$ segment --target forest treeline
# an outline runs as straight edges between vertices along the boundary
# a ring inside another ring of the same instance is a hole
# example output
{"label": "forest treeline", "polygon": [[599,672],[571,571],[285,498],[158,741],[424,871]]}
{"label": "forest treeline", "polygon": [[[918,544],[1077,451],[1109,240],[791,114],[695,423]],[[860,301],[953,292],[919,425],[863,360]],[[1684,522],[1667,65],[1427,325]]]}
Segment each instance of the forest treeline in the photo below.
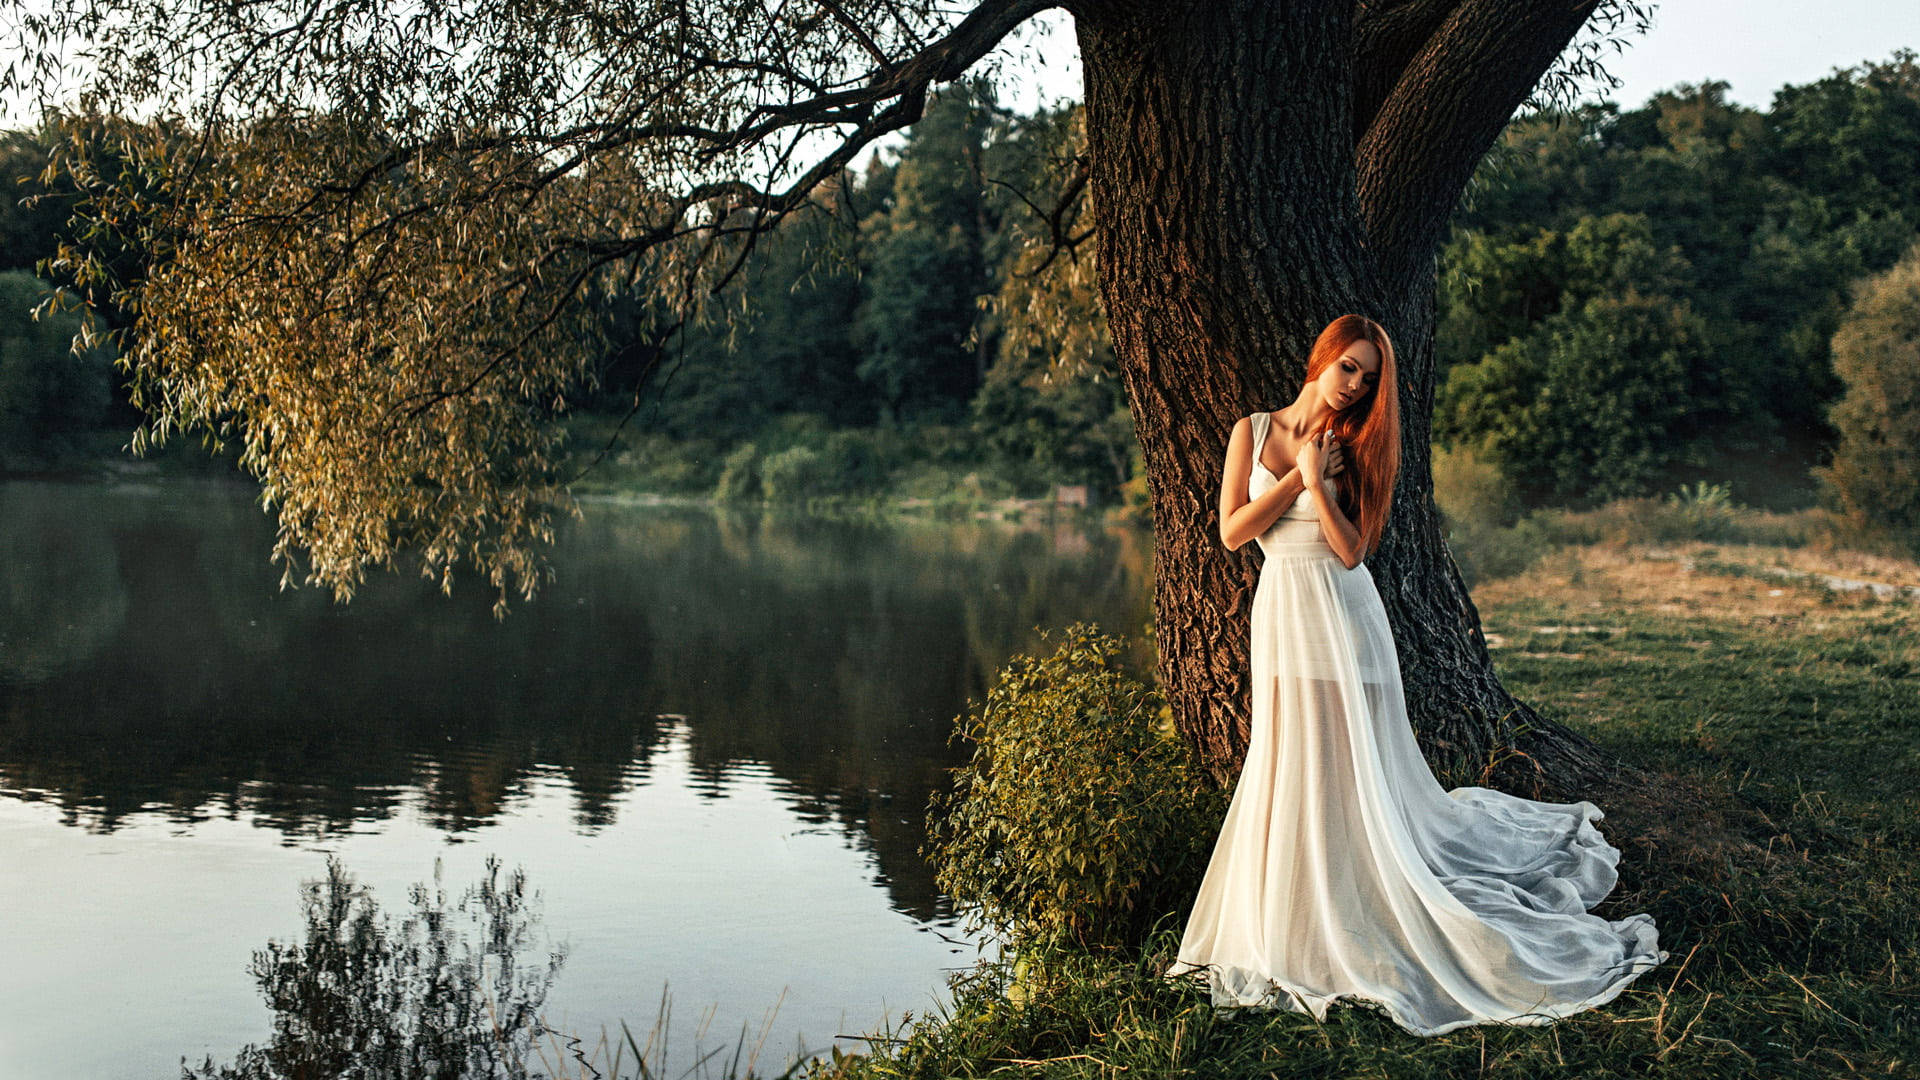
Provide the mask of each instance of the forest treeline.
{"label": "forest treeline", "polygon": [[[1580,506],[1712,481],[1746,503],[1787,509],[1813,501],[1821,475],[1844,505],[1850,422],[1854,455],[1898,479],[1910,378],[1890,382],[1878,358],[1915,335],[1896,298],[1874,301],[1880,331],[1837,366],[1834,350],[1856,301],[1889,275],[1920,238],[1920,63],[1905,51],[1779,92],[1765,111],[1729,102],[1725,82],[1677,86],[1628,111],[1609,103],[1516,119],[1480,170],[1441,257],[1435,443],[1493,467],[1525,506]],[[1076,150],[1080,105],[1020,115],[997,105],[988,84],[965,80],[934,96],[901,147],[823,190],[813,207],[764,237],[720,300],[737,317],[666,333],[651,308],[616,291],[594,296],[610,342],[596,380],[571,402],[583,460],[599,461],[590,477],[625,487],[748,498],[854,493],[935,494],[965,476],[975,494],[1042,495],[1058,484],[1087,484],[1099,501],[1139,484],[1140,464],[1096,293],[1090,244],[1055,255],[1073,270],[1035,275],[1064,163]],[[0,469],[45,468],[120,446],[135,417],[104,352],[69,353],[75,313],[33,323],[25,312],[60,271],[44,263],[69,225],[73,197],[38,180],[58,127],[0,136],[0,174],[23,179],[0,196]],[[1275,386],[1263,405],[1282,406],[1294,388]]]}

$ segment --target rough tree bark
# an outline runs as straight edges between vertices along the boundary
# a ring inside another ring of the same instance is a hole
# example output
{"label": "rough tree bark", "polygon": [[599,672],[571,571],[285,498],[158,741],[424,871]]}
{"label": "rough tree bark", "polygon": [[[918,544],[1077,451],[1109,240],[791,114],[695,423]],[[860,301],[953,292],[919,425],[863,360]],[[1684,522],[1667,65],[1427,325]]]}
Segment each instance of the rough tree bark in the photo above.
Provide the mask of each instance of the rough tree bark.
{"label": "rough tree bark", "polygon": [[1255,545],[1230,554],[1218,542],[1217,488],[1227,436],[1238,417],[1287,404],[1302,382],[1307,348],[1327,321],[1350,310],[1374,315],[1394,335],[1406,443],[1392,520],[1380,551],[1368,562],[1395,628],[1412,720],[1427,756],[1450,780],[1485,780],[1538,795],[1567,794],[1611,774],[1617,766],[1580,735],[1542,719],[1498,684],[1472,602],[1442,539],[1432,488],[1428,443],[1434,391],[1435,254],[1474,166],[1594,8],[1594,0],[1551,5],[1528,0],[1414,0],[1402,3],[1228,1],[1194,6],[1087,2],[1072,5],[1085,71],[1090,190],[1097,222],[1101,295],[1147,465],[1156,534],[1155,603],[1161,672],[1178,726],[1225,782],[1237,769],[1247,738],[1249,604],[1257,578]]}

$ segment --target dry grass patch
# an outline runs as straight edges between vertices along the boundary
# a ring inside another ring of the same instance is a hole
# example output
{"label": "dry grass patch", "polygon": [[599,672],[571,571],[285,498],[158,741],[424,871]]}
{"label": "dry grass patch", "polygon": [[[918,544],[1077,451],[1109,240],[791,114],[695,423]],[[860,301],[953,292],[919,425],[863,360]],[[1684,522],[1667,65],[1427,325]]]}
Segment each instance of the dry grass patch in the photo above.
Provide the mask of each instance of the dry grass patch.
{"label": "dry grass patch", "polygon": [[1693,543],[1676,545],[1611,544],[1565,548],[1518,575],[1485,583],[1474,589],[1474,598],[1483,611],[1493,611],[1550,596],[1562,601],[1562,620],[1525,629],[1548,634],[1558,624],[1592,625],[1599,614],[1697,615],[1747,624],[1807,623],[1807,629],[1822,629],[1859,618],[1878,618],[1891,612],[1911,611],[1920,622],[1920,605],[1876,599],[1871,593],[1827,589],[1805,578],[1774,578],[1765,574],[1767,567],[1778,567],[1800,574],[1823,574],[1900,586],[1920,585],[1920,563],[1869,554],[1748,545],[1731,546]]}

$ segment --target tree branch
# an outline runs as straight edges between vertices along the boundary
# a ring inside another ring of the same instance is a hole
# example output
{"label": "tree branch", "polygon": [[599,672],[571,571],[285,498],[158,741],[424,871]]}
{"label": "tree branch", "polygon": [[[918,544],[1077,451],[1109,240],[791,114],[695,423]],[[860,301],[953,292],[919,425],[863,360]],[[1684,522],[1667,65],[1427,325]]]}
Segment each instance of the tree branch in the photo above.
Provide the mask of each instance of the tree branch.
{"label": "tree branch", "polygon": [[1354,142],[1356,147],[1412,61],[1463,0],[1357,0],[1353,33],[1354,78],[1353,95]]}
{"label": "tree branch", "polygon": [[[758,105],[736,131],[735,144],[756,141],[771,131],[814,116],[835,114],[842,110],[872,105],[891,98],[923,95],[932,84],[955,81],[1018,26],[1043,11],[1059,6],[1062,0],[996,0],[980,4],[947,35],[898,64],[881,66],[864,85],[794,103]],[[762,113],[776,119],[758,127],[752,123]],[[852,121],[853,115],[835,118]],[[919,115],[916,109],[909,123]]]}
{"label": "tree branch", "polygon": [[1355,153],[1358,192],[1370,246],[1380,260],[1381,286],[1390,292],[1404,289],[1410,276],[1428,266],[1448,220],[1475,167],[1537,83],[1597,7],[1601,0],[1464,0],[1412,57],[1360,140]]}
{"label": "tree branch", "polygon": [[1075,157],[1072,168],[1057,192],[1052,210],[1043,209],[1013,185],[997,178],[988,178],[989,182],[1005,187],[1030,208],[1036,216],[1046,223],[1049,249],[1046,258],[1021,276],[1035,276],[1043,272],[1064,251],[1071,256],[1076,254],[1080,245],[1095,235],[1095,229],[1088,228],[1076,235],[1072,233],[1072,217],[1076,217],[1090,179],[1090,167],[1083,153]]}

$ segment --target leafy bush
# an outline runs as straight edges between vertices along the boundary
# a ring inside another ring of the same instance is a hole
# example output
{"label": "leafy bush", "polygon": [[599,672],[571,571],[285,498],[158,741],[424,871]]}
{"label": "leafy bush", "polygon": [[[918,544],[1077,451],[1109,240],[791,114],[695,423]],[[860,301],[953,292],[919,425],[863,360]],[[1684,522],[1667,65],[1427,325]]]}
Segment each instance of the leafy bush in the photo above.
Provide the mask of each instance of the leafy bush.
{"label": "leafy bush", "polygon": [[1474,362],[1453,367],[1440,391],[1434,417],[1435,433],[1446,446],[1474,446],[1496,463],[1529,504],[1590,504],[1616,497],[1644,495],[1667,485],[1676,474],[1713,459],[1703,434],[1722,413],[1738,410],[1713,368],[1697,361],[1708,345],[1704,323],[1684,302],[1629,294],[1622,298],[1602,297],[1545,319],[1528,335],[1511,340]]}
{"label": "leafy bush", "polygon": [[898,437],[893,431],[849,429],[832,433],[823,442],[819,450],[823,466],[834,490],[845,492],[863,492],[879,490],[885,487],[901,455]]}
{"label": "leafy bush", "polygon": [[1736,506],[1732,501],[1730,486],[1723,484],[1710,485],[1702,481],[1667,496],[1665,504],[1684,534],[1681,538],[1713,541],[1732,539],[1737,531]]}
{"label": "leafy bush", "polygon": [[835,485],[831,470],[819,452],[807,446],[796,446],[768,456],[760,465],[760,476],[763,495],[770,501],[789,501],[833,492]]}
{"label": "leafy bush", "polygon": [[903,497],[971,509],[982,503],[1017,496],[1017,490],[1006,480],[995,473],[983,471],[976,466],[952,466],[928,462],[921,462],[902,469],[895,482],[895,491]]}
{"label": "leafy bush", "polygon": [[721,501],[737,501],[751,498],[759,494],[761,487],[759,452],[754,443],[742,443],[726,456],[715,490],[715,498]]}
{"label": "leafy bush", "polygon": [[1133,423],[1110,348],[1095,348],[1096,363],[1076,370],[1063,368],[1052,349],[1012,347],[1004,337],[999,361],[991,367],[971,406],[975,437],[995,462],[1026,493],[1038,495],[1059,484],[1088,484],[1099,502],[1109,502],[1129,477],[1129,453],[1136,445]]}
{"label": "leafy bush", "polygon": [[[712,475],[698,462],[677,458],[647,462],[647,467],[635,476],[636,487],[646,491],[680,494],[695,494],[711,487]],[[623,457],[621,464],[630,465],[634,459]]]}
{"label": "leafy bush", "polygon": [[[1601,544],[1722,542],[1800,547],[1820,540],[1854,546],[1821,511],[1809,510],[1791,514],[1756,510],[1733,502],[1729,485],[1697,483],[1659,500],[1651,498],[1619,499],[1585,511],[1542,509],[1505,526],[1473,508],[1472,496],[1445,490],[1459,479],[1442,481],[1442,454],[1435,455],[1436,497],[1448,519],[1448,546],[1468,585],[1525,572],[1542,556],[1562,547]],[[1450,499],[1468,506],[1457,518],[1448,508]],[[1465,472],[1455,461],[1446,467],[1454,474]]]}
{"label": "leafy bush", "polygon": [[1556,546],[1534,518],[1516,519],[1518,504],[1512,485],[1489,457],[1465,446],[1453,449],[1435,447],[1432,465],[1435,500],[1445,521],[1447,546],[1468,587],[1489,580],[1517,575],[1530,568],[1539,557]]}
{"label": "leafy bush", "polygon": [[934,799],[929,846],[940,888],[965,908],[973,924],[989,926],[1016,947],[1044,943],[1113,944],[1139,941],[1154,921],[1191,903],[1225,810],[1225,793],[1209,785],[1184,741],[1172,732],[1160,693],[1120,669],[1124,643],[1085,624],[1073,625],[1050,657],[1015,656],[1001,672],[984,705],[960,718],[955,735],[975,744],[971,762],[957,770],[953,792]]}
{"label": "leafy bush", "polygon": [[1852,305],[1832,340],[1833,365],[1846,387],[1845,396],[1830,409],[1829,418],[1839,435],[1831,465],[1817,472],[1843,510],[1863,522],[1873,523],[1920,540],[1920,243],[1890,270],[1858,285]]}
{"label": "leafy bush", "polygon": [[1471,587],[1486,581],[1515,576],[1528,570],[1545,555],[1559,548],[1562,544],[1546,523],[1545,515],[1535,514],[1507,526],[1471,522],[1451,527],[1447,538],[1448,548],[1466,584]]}
{"label": "leafy bush", "polygon": [[1468,447],[1452,449],[1435,448],[1432,461],[1433,495],[1441,512],[1452,528],[1511,525],[1516,515],[1517,505],[1512,486],[1492,460]]}
{"label": "leafy bush", "polygon": [[728,455],[715,488],[715,498],[724,502],[761,497],[782,502],[821,496],[879,491],[887,487],[905,452],[898,432],[876,429],[829,430],[820,416],[802,413],[783,416],[762,429],[756,442],[742,444]]}
{"label": "leafy bush", "polygon": [[571,459],[570,486],[575,491],[641,492],[687,496],[711,495],[717,491],[720,468],[717,448],[708,440],[677,440],[662,433],[640,430],[613,415],[584,413],[571,416],[565,422]]}
{"label": "leafy bush", "polygon": [[809,412],[790,412],[777,415],[761,428],[756,439],[772,453],[799,445],[818,445],[835,430],[829,420],[821,414]]}
{"label": "leafy bush", "polygon": [[944,466],[955,466],[978,469],[987,456],[987,448],[982,443],[979,431],[970,425],[922,422],[906,430],[905,435],[916,460]]}

